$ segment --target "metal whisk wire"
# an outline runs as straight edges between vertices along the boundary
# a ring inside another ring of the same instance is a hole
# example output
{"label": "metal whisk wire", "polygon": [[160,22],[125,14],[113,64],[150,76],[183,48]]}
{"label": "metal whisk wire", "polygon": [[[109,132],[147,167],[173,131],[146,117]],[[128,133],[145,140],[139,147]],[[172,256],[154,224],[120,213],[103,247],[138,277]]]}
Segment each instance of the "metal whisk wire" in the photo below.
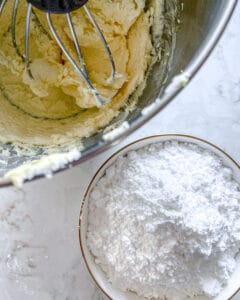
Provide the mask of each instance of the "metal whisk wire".
{"label": "metal whisk wire", "polygon": [[8,0],[2,0],[2,2],[0,4],[0,16],[2,12],[5,5],[7,1]]}
{"label": "metal whisk wire", "polygon": [[68,24],[72,35],[74,44],[79,60],[80,63],[83,69],[84,74],[87,75],[87,71],[85,61],[82,54],[81,49],[79,45],[77,37],[72,21],[72,19],[69,13],[66,14]]}
{"label": "metal whisk wire", "polygon": [[115,65],[111,50],[110,49],[108,44],[98,25],[98,24],[92,14],[90,10],[88,8],[86,3],[83,7],[90,20],[94,27],[96,31],[104,46],[106,52],[109,58],[110,64],[111,62],[111,67],[112,71],[110,79],[113,81],[115,77],[116,73]]}
{"label": "metal whisk wire", "polygon": [[47,12],[46,14],[48,23],[50,30],[56,41],[59,46],[69,61],[75,69],[85,82],[88,87],[94,95],[95,96],[99,106],[103,105],[106,101],[99,95],[98,91],[94,88],[87,75],[84,71],[83,72],[66,48],[59,37],[53,25],[51,17],[51,14]]}
{"label": "metal whisk wire", "polygon": [[[31,79],[35,79],[31,71],[29,56],[29,45],[30,27],[32,11],[34,4],[39,8],[46,12],[46,16],[49,28],[56,42],[68,60],[84,81],[89,89],[95,97],[96,99],[97,106],[101,106],[107,102],[99,93],[97,89],[93,85],[90,80],[85,62],[78,39],[77,35],[75,31],[69,8],[71,1],[61,2],[61,6],[57,1],[52,1],[28,0],[25,28],[24,48],[24,52],[22,55],[16,41],[16,22],[19,0],[14,0],[12,15],[11,28],[12,44],[17,54],[22,58],[25,63],[26,69],[28,74]],[[51,17],[55,13],[65,14],[72,38],[79,62],[78,64],[62,42],[56,30]],[[93,26],[97,34],[103,45],[111,66],[111,71],[110,82],[114,81],[116,74],[115,63],[109,46],[98,24],[86,4],[87,0],[76,0],[72,3],[76,6],[78,1],[80,6],[84,9],[86,14]],[[3,0],[0,4],[0,16],[7,1],[7,0]],[[50,3],[55,5],[50,7]],[[64,10],[64,5],[66,6],[66,10]],[[51,12],[49,8],[53,9]],[[48,5],[46,8],[46,2]]]}
{"label": "metal whisk wire", "polygon": [[29,39],[30,25],[32,10],[32,5],[30,4],[28,4],[27,9],[26,21],[25,30],[24,51],[24,57],[25,61],[26,69],[30,78],[34,79],[34,78],[31,71],[29,61]]}
{"label": "metal whisk wire", "polygon": [[14,3],[12,15],[11,28],[12,43],[15,50],[18,55],[24,60],[24,58],[19,49],[17,45],[16,38],[16,21],[18,6],[18,1],[20,0],[15,0]]}

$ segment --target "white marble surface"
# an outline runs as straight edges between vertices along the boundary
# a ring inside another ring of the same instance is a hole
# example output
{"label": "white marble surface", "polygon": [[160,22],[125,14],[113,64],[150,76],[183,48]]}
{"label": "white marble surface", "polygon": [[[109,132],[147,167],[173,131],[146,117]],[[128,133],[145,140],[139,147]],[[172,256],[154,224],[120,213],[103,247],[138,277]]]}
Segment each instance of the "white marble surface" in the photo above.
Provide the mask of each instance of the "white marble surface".
{"label": "white marble surface", "polygon": [[[94,286],[83,264],[79,248],[77,224],[81,198],[86,185],[99,165],[117,148],[137,138],[156,133],[176,132],[195,135],[209,140],[223,148],[240,163],[240,61],[239,57],[240,49],[240,2],[223,37],[211,57],[190,84],[168,107],[148,123],[115,148],[80,166],[57,175],[51,180],[44,179],[25,185],[23,191],[19,191],[13,188],[0,189],[0,300],[98,300],[103,299],[100,293]],[[240,295],[234,299],[240,299]]]}

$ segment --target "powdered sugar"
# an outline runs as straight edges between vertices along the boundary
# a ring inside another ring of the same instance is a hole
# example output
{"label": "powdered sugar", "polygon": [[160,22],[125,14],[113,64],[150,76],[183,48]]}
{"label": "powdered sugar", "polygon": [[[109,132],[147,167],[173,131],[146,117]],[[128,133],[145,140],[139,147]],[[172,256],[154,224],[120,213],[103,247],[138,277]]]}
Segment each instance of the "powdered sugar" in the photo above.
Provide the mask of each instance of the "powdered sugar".
{"label": "powdered sugar", "polygon": [[130,290],[149,298],[160,298],[166,296],[170,299],[182,299],[187,296],[202,294],[213,296],[217,295],[235,268],[236,263],[235,257],[240,248],[240,186],[232,179],[232,171],[228,168],[224,167],[219,158],[212,153],[193,144],[182,143],[174,141],[149,145],[136,151],[129,152],[126,156],[118,158],[113,165],[108,168],[105,175],[101,178],[90,194],[87,239],[88,247],[107,276],[112,283],[123,290]]}

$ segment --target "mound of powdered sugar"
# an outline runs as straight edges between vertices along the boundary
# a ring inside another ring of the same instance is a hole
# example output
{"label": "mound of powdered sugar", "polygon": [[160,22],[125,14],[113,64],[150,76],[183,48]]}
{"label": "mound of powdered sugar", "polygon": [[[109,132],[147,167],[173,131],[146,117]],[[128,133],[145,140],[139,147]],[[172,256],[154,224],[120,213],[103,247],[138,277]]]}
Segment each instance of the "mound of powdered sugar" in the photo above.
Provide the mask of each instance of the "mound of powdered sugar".
{"label": "mound of powdered sugar", "polygon": [[232,171],[224,166],[221,161],[216,155],[193,144],[172,141],[163,143],[152,144],[136,151],[130,151],[127,155],[120,157],[106,170],[106,174],[100,179],[90,194],[87,239],[88,246],[96,261],[113,284],[123,290],[134,291],[138,294],[150,298],[183,299],[187,296],[202,294],[212,297],[219,293],[236,267],[236,256],[240,248],[240,187],[232,177]]}

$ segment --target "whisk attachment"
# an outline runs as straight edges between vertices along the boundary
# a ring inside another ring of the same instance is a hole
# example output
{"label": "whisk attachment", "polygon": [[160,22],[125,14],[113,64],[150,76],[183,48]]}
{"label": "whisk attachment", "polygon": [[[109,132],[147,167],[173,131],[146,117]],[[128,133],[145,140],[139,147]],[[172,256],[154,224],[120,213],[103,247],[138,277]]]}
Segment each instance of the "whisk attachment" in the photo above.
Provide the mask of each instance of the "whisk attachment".
{"label": "whisk attachment", "polygon": [[[102,43],[109,60],[111,68],[111,74],[108,82],[112,82],[116,76],[116,72],[115,65],[112,53],[108,44],[100,28],[93,15],[87,6],[88,0],[27,0],[28,3],[27,8],[25,28],[24,53],[22,54],[18,47],[16,40],[16,20],[19,0],[14,0],[11,25],[12,43],[16,53],[24,60],[27,72],[30,78],[34,78],[31,70],[29,58],[29,42],[31,18],[33,7],[35,7],[45,12],[49,28],[56,42],[68,60],[76,71],[84,81],[89,89],[95,97],[96,99],[97,106],[101,106],[108,101],[102,97],[93,85],[90,80],[85,62],[72,20],[70,13],[82,7],[94,28],[98,36]],[[78,58],[77,62],[65,46],[59,36],[51,18],[52,14],[64,14],[66,18],[72,38],[74,46]],[[7,0],[3,0],[0,4],[0,16],[7,1]]]}

